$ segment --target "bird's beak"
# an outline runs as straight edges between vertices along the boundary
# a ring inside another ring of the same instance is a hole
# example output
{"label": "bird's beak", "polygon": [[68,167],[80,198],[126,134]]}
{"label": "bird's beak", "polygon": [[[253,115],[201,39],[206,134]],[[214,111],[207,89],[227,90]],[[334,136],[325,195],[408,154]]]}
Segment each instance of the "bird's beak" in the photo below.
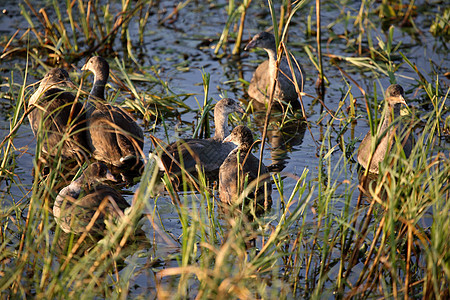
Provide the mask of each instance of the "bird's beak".
{"label": "bird's beak", "polygon": [[64,82],[66,83],[66,84],[69,88],[77,90],[79,88],[76,84],[71,81],[68,80]]}
{"label": "bird's beak", "polygon": [[85,63],[81,68],[82,72],[83,71],[87,70],[87,67]]}
{"label": "bird's beak", "polygon": [[399,101],[397,102],[404,104],[406,106],[408,106],[403,96],[401,94],[398,98]]}
{"label": "bird's beak", "polygon": [[[412,115],[412,112],[410,108],[406,102],[403,96],[401,95],[397,97],[398,102],[397,103],[403,104],[405,108],[404,108],[407,112],[408,113],[401,113],[403,114],[401,115],[406,114]],[[401,111],[403,112],[403,110]]]}
{"label": "bird's beak", "polygon": [[238,104],[237,103],[236,111],[241,113],[244,114],[245,114],[245,110]]}
{"label": "bird's beak", "polygon": [[113,182],[117,182],[117,181],[113,174],[108,170],[105,177],[106,179]]}
{"label": "bird's beak", "polygon": [[256,41],[252,39],[245,47],[244,50],[246,51],[255,47],[256,45]]}
{"label": "bird's beak", "polygon": [[232,142],[232,135],[231,134],[227,136],[223,141],[223,143],[230,142]]}

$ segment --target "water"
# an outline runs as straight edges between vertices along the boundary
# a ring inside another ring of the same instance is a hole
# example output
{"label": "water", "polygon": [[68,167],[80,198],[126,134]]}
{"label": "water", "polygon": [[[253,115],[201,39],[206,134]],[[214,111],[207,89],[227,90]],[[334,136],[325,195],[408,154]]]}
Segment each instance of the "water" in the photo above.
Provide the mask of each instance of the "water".
{"label": "water", "polygon": [[[157,12],[154,8],[145,29],[143,45],[138,42],[138,22],[131,23],[129,28],[133,46],[133,52],[144,67],[155,67],[174,93],[193,93],[185,102],[193,111],[180,115],[183,123],[179,124],[175,117],[167,117],[166,122],[172,142],[175,136],[191,137],[198,115],[196,111],[203,101],[202,73],[209,73],[211,77],[209,95],[216,102],[223,97],[230,97],[248,103],[245,88],[240,79],[249,81],[258,63],[266,59],[265,51],[243,52],[238,59],[227,55],[217,59],[213,48],[224,27],[227,16],[224,6],[228,1],[208,2],[192,1],[176,15],[176,19],[157,24],[172,11],[179,1],[162,1]],[[384,74],[343,61],[336,62],[347,74],[343,75],[332,61],[334,56],[357,57],[357,46],[355,40],[338,39],[338,35],[345,35],[345,31],[353,32],[353,18],[346,27],[342,21],[332,25],[340,13],[333,1],[322,3],[324,73],[330,82],[323,101],[332,112],[337,110],[349,87],[356,98],[357,120],[341,135],[346,146],[356,141],[355,148],[369,129],[364,99],[357,85],[372,96],[375,84],[379,102],[383,97],[383,91],[389,84],[389,78]],[[307,129],[304,123],[297,124],[293,133],[283,139],[271,139],[264,154],[264,164],[269,165],[275,163],[284,167],[283,174],[300,176],[305,168],[309,170],[308,180],[317,179],[319,168],[320,141],[327,130],[326,123],[330,118],[319,102],[307,97],[302,97],[311,130]],[[435,73],[442,74],[449,66],[448,52],[437,39],[430,34],[427,25],[434,19],[433,11],[419,15],[415,19],[416,25],[423,26],[419,35],[407,28],[394,27],[394,47],[400,44],[400,52],[417,65],[421,73],[431,82],[435,79]],[[309,6],[297,13],[289,30],[288,48],[302,64],[306,79],[304,90],[307,94],[316,96],[315,85],[317,72],[304,49],[305,46],[314,51],[316,38],[305,36]],[[17,197],[2,199],[2,206],[6,207],[25,196],[32,183],[31,173],[35,144],[30,127],[26,124],[20,127],[14,142],[16,149],[17,177],[22,185],[11,184],[11,193]],[[167,252],[177,253],[179,245],[176,241],[181,232],[178,215],[168,196],[162,195],[157,200],[158,212],[166,230],[173,235],[173,239],[157,237],[158,247],[150,251],[156,257],[163,257]],[[421,112],[431,108],[424,91],[416,88],[418,76],[402,59],[396,51],[394,61],[397,66],[396,79],[405,89],[408,104]],[[337,188],[342,192],[349,184],[353,190],[358,184],[356,157],[353,149],[353,159],[344,168],[341,159],[342,151],[338,145],[338,139],[341,128],[336,120],[331,140],[331,162],[336,171],[336,182],[348,182]],[[248,39],[255,34],[267,28],[271,22],[265,1],[253,1],[246,20],[244,38]],[[28,25],[20,15],[20,11],[15,2],[9,1],[5,3],[8,13],[0,16],[0,30],[3,42],[20,27],[20,35]],[[8,58],[1,61],[2,93],[7,92],[10,73],[14,70],[14,83],[21,83],[26,61],[26,57]],[[4,97],[0,102],[2,108],[0,117],[1,139],[9,133],[10,102],[15,100]],[[146,127],[145,153],[151,152],[150,129],[157,138],[166,139],[161,124]],[[255,114],[242,121],[251,128],[259,139],[262,134],[261,127]],[[375,43],[379,40],[386,42],[386,33],[381,29],[382,23],[370,30]],[[146,289],[149,279],[148,272],[143,272],[135,280],[142,289]],[[285,195],[289,195],[296,182],[290,177],[285,178]],[[128,57],[126,50],[117,42],[113,48],[120,57]],[[345,3],[345,11],[359,11],[359,3],[353,4]],[[272,214],[277,215],[280,205],[275,192]],[[139,92],[147,92],[148,84],[136,82]],[[138,265],[144,265],[149,258],[129,257],[136,260]],[[76,65],[79,69],[88,57],[83,57]],[[426,1],[416,1],[416,5],[420,7],[427,5]],[[355,190],[352,201],[354,206],[359,193]],[[138,188],[139,184],[127,189],[131,194]],[[1,182],[1,190],[7,189],[9,183]],[[163,91],[158,85],[148,92]],[[342,109],[346,110],[350,106],[347,98]],[[27,84],[40,78],[27,77]],[[441,76],[440,81],[448,86],[448,80]],[[148,226],[148,235],[153,236],[153,230]],[[269,136],[280,136],[275,132],[269,132]],[[379,59],[377,63],[384,66],[384,62]],[[176,261],[167,265],[177,266]],[[119,73],[113,64],[113,72]],[[228,50],[234,46],[230,42]],[[446,144],[447,154],[450,147]],[[354,39],[358,36],[349,36]]]}

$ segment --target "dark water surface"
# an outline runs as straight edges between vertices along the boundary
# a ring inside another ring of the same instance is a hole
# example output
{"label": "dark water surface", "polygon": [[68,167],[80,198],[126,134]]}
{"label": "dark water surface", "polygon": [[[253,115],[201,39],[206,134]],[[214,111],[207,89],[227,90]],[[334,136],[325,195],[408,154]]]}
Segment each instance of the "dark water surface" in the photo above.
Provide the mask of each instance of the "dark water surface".
{"label": "dark water surface", "polygon": [[[133,44],[133,52],[144,67],[155,67],[174,93],[194,93],[184,102],[193,110],[185,113],[180,109],[182,124],[174,117],[166,117],[171,142],[176,136],[191,137],[198,116],[197,111],[203,100],[202,72],[211,74],[209,96],[216,102],[225,96],[241,100],[244,106],[248,103],[245,88],[240,79],[249,81],[258,63],[266,59],[265,51],[245,52],[237,59],[225,54],[221,58],[215,57],[213,47],[217,42],[227,18],[225,7],[228,1],[193,1],[180,11],[173,23],[166,22],[158,26],[158,17],[167,16],[179,1],[162,1],[157,12],[150,16],[146,26],[143,46],[138,43],[138,23],[133,21],[130,25],[130,33]],[[330,82],[323,100],[330,110],[336,111],[348,90],[347,81],[356,100],[357,120],[341,133],[346,146],[353,144],[356,149],[363,137],[369,129],[365,102],[357,86],[341,73],[338,68],[330,64],[330,56],[358,57],[355,37],[347,41],[335,37],[353,31],[354,18],[350,20],[345,29],[343,22],[333,23],[340,14],[341,8],[355,16],[361,5],[345,3],[345,8],[338,7],[335,1],[322,1],[322,11],[324,71]],[[293,133],[280,139],[276,131],[269,132],[270,141],[264,153],[264,164],[284,165],[283,174],[301,175],[304,169],[309,169],[308,180],[314,180],[318,177],[320,141],[327,130],[326,122],[330,119],[320,103],[309,97],[302,97],[311,131],[302,123]],[[422,26],[420,34],[409,27],[403,28],[396,26],[394,30],[394,47],[401,42],[399,50],[416,65],[429,82],[433,82],[439,73],[441,83],[448,86],[448,82],[442,74],[449,69],[448,51],[441,42],[429,33],[429,24],[434,17],[431,13],[437,11],[437,7],[415,18],[416,25]],[[6,207],[24,196],[32,185],[31,171],[36,142],[27,121],[19,130],[14,140],[17,151],[24,153],[16,157],[17,175],[21,184],[1,183],[0,187],[3,191],[9,187],[14,198],[2,198],[2,206]],[[316,47],[315,38],[305,35],[310,3],[294,17],[289,31],[288,46],[302,65],[306,79],[304,90],[307,94],[316,96],[315,83],[318,73],[303,47],[309,47],[312,51]],[[336,182],[345,183],[336,188],[342,192],[349,187],[354,190],[352,205],[358,198],[358,179],[355,149],[348,164],[342,163],[342,149],[338,145],[338,138],[343,126],[339,121],[335,121],[331,138],[331,166]],[[402,59],[397,51],[393,60],[400,65],[395,73],[397,82],[405,88],[408,103],[417,110],[425,112],[431,108],[424,91],[417,88],[418,75]],[[373,95],[375,83],[379,102],[383,97],[383,92],[390,84],[387,75],[368,67],[342,62],[338,65],[369,94]],[[270,15],[265,1],[252,1],[245,25],[244,36],[246,40],[270,26]],[[149,199],[152,208],[157,201],[158,213],[166,230],[178,239],[182,231],[177,212],[169,197],[163,195],[155,199]],[[28,25],[22,16],[16,2],[7,0],[3,5],[9,13],[0,17],[0,30],[2,41],[18,28],[26,29]],[[15,59],[1,60],[2,93],[8,90],[8,81],[13,71],[15,83],[21,83],[26,63],[26,57],[19,57]],[[9,121],[11,117],[11,102],[15,100],[5,97],[0,100],[0,139],[9,134]],[[152,257],[166,257],[168,252],[177,253],[181,244],[156,236],[157,247],[150,250]],[[150,133],[162,139],[166,138],[162,126],[150,124],[145,130],[146,137],[144,152],[148,154],[153,148],[148,138]],[[140,275],[135,278],[140,291],[154,287],[151,271],[142,269]],[[261,118],[254,114],[248,116],[241,122],[251,127],[257,137],[261,137]],[[379,39],[386,42],[387,34],[381,27],[382,23],[374,23],[375,27],[370,29],[374,43]],[[140,92],[163,91],[159,85],[151,86],[137,81],[136,85]],[[268,217],[277,216],[280,208],[279,196],[275,191],[273,207]],[[295,185],[295,179],[286,176],[284,196],[288,196]],[[128,258],[129,265],[145,265],[148,259],[135,256]],[[113,48],[119,56],[128,56],[117,42]],[[153,239],[153,229],[149,224],[146,228],[149,238]],[[346,110],[350,103],[347,97],[341,109]],[[79,69],[88,58],[84,57],[76,65]],[[338,200],[334,207],[338,215],[341,206]],[[29,76],[26,83],[32,83],[39,79]],[[417,6],[427,5],[427,1],[415,1]],[[138,184],[128,189],[130,194],[138,188]],[[112,63],[113,72],[119,74],[117,67]],[[442,143],[448,155],[449,144]],[[233,44],[229,42],[227,51],[231,52]],[[166,262],[170,265],[177,266],[176,262]],[[41,4],[50,7],[45,0]],[[37,75],[36,71],[31,71],[30,75]],[[105,57],[112,62],[114,57]],[[377,62],[385,68],[384,62]],[[127,196],[130,202],[133,196]]]}

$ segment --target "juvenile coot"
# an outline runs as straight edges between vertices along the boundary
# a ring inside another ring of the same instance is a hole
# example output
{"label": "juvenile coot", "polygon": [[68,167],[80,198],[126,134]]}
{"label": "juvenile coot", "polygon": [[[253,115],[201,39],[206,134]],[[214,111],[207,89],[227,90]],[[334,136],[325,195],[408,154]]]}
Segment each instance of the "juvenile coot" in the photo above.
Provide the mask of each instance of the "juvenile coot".
{"label": "juvenile coot", "polygon": [[[254,156],[250,151],[254,140],[251,130],[245,126],[237,126],[232,132],[223,142],[233,142],[237,147],[227,157],[220,167],[219,176],[219,192],[220,200],[229,204],[234,204],[244,190],[246,177],[249,186],[258,178],[259,159]],[[269,171],[265,165],[261,162],[261,168],[258,188],[249,193],[248,198],[254,201],[256,191],[256,203],[259,208],[270,208],[272,202],[271,195],[272,190]]]}
{"label": "juvenile coot", "polygon": [[66,159],[77,159],[82,162],[86,160],[88,149],[86,122],[86,114],[82,103],[76,101],[76,97],[71,92],[65,91],[65,88],[74,86],[66,70],[55,68],[49,71],[41,81],[39,87],[30,98],[28,105],[35,108],[27,115],[34,135],[37,136],[40,130],[44,130],[44,139],[42,143],[42,151],[53,156],[57,156],[61,146],[61,155]]}
{"label": "juvenile coot", "polygon": [[174,160],[165,152],[162,153],[161,159],[155,155],[151,155],[157,160],[157,162],[161,171],[166,170],[171,173],[179,173],[181,170],[178,164],[183,166],[188,171],[194,171],[197,163],[204,169],[205,173],[217,173],[222,163],[228,155],[235,147],[232,143],[222,143],[223,139],[229,134],[228,123],[228,115],[234,112],[239,112],[244,113],[238,102],[228,98],[224,98],[215,105],[214,112],[215,133],[212,138],[204,139],[187,139],[178,141],[171,144],[165,149],[176,160]]}
{"label": "juvenile coot", "polygon": [[[269,101],[274,80],[276,79],[274,98],[281,101],[298,103],[298,94],[295,88],[294,81],[288,61],[284,56],[279,63],[279,70],[277,76],[277,69],[276,64],[277,56],[275,40],[273,34],[266,32],[261,32],[253,37],[253,39],[246,45],[245,50],[248,50],[257,47],[264,49],[268,53],[269,59],[259,65],[253,75],[248,89],[248,93],[250,97],[261,103],[265,103]],[[296,81],[301,91],[303,79],[301,72],[297,67],[296,63],[291,59]]]}
{"label": "juvenile coot", "polygon": [[[394,119],[400,116],[401,104],[407,106],[404,97],[404,91],[402,87],[396,83],[387,88],[385,95],[385,100],[387,103],[387,107],[384,111],[381,118],[382,122],[378,129],[376,135],[372,136],[370,130],[366,135],[359,146],[357,158],[360,165],[361,165],[370,172],[375,173],[379,173],[379,165],[390,152],[393,144],[395,143],[395,138],[402,138],[401,144],[402,144],[406,157],[409,157],[413,144],[413,140],[412,133],[406,133],[401,123],[391,127],[391,125]],[[373,143],[375,145],[375,149],[371,148]]]}
{"label": "juvenile coot", "polygon": [[65,233],[72,232],[78,234],[83,233],[88,225],[93,219],[96,212],[100,212],[91,229],[93,233],[100,233],[104,231],[106,222],[116,222],[123,214],[124,210],[130,206],[120,193],[110,186],[102,182],[108,180],[115,181],[114,177],[109,171],[106,165],[100,162],[96,162],[87,167],[79,178],[75,180],[69,185],[61,190],[55,200],[53,209],[53,213],[57,223]]}
{"label": "juvenile coot", "polygon": [[128,113],[119,107],[114,106],[105,102],[105,88],[109,75],[109,65],[106,60],[98,56],[94,56],[81,69],[91,71],[94,75],[94,83],[90,95],[90,101],[95,101],[95,108],[89,109],[87,114],[89,133],[88,138],[93,156],[96,159],[113,165],[117,167],[123,167],[132,166],[139,163],[144,142],[143,134],[142,130]]}

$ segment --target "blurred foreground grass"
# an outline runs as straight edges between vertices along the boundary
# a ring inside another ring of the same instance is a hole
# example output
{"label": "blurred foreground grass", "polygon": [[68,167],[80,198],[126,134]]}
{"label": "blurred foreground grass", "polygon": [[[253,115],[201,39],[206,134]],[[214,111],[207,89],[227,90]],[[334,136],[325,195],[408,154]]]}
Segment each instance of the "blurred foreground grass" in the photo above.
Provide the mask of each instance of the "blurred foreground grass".
{"label": "blurred foreground grass", "polygon": [[[349,84],[341,88],[344,95],[332,116],[324,110],[322,121],[309,126],[321,126],[321,132],[315,138],[319,165],[303,169],[298,176],[281,172],[272,175],[279,199],[267,215],[250,217],[232,213],[221,207],[214,188],[200,174],[194,186],[185,181],[185,191],[176,194],[168,180],[164,180],[169,196],[154,193],[161,181],[152,165],[147,164],[133,199],[133,210],[99,242],[88,236],[65,235],[55,224],[51,212],[52,204],[66,176],[64,162],[58,159],[53,160],[48,176],[42,176],[39,146],[43,138],[38,136],[33,164],[35,169],[32,186],[23,185],[17,162],[27,149],[16,145],[15,140],[21,126],[26,126],[27,100],[32,92],[25,80],[29,74],[38,77],[55,63],[67,67],[95,53],[117,57],[113,50],[120,47],[126,54],[114,60],[112,81],[118,92],[109,92],[109,101],[125,98],[121,104],[142,120],[148,134],[153,128],[192,110],[184,101],[193,94],[173,92],[172,86],[159,76],[158,66],[141,65],[133,50],[145,35],[146,25],[160,1],[140,1],[133,3],[125,1],[108,4],[96,2],[76,1],[64,5],[53,1],[47,9],[39,10],[27,0],[20,10],[30,26],[28,32],[7,38],[2,60],[24,59],[19,69],[11,71],[7,83],[2,83],[3,98],[8,101],[9,129],[1,138],[0,288],[2,297],[77,298],[131,298],[151,296],[161,298],[353,298],[449,298],[450,254],[450,196],[449,185],[450,163],[448,137],[448,86],[443,85],[439,72],[431,80],[399,50],[400,44],[393,41],[392,26],[409,26],[414,30],[414,14],[420,11],[412,0],[408,5],[383,1],[371,11],[372,2],[361,5],[360,10],[339,15],[335,22],[354,22],[360,31],[346,33],[342,39],[355,48],[357,55],[330,55],[331,65],[338,67],[346,81],[352,81],[349,70],[355,68],[364,72],[376,72],[394,81],[399,60],[409,65],[418,78],[415,88],[421,91],[422,101],[427,102],[429,109],[416,111],[410,118],[416,132],[416,144],[409,159],[397,151],[383,164],[380,175],[354,182],[357,174],[355,163],[356,139],[346,140],[343,135],[352,128],[357,114],[354,106],[356,95]],[[266,1],[255,1],[227,2],[229,20],[220,40],[226,45],[228,36],[241,38],[240,27],[230,27],[240,14],[242,23],[252,6],[268,6]],[[160,202],[171,199],[182,231],[173,233],[159,211]],[[284,0],[276,9],[284,16],[274,28],[291,29],[290,21],[299,7]],[[369,32],[381,22],[387,22],[386,39],[376,42]],[[163,24],[188,8],[189,0],[177,4],[175,9],[159,21]],[[305,48],[312,65],[319,67],[314,43]],[[139,223],[147,235],[143,241],[131,239]],[[377,111],[377,98],[364,94],[370,110]],[[137,39],[131,39],[130,22],[137,22]],[[208,104],[208,76],[204,74],[205,99]],[[297,116],[285,113],[281,127]],[[293,189],[286,191],[287,181],[294,182]],[[272,8],[271,20],[277,20],[277,12]],[[441,27],[445,19],[437,18]],[[52,23],[49,14],[57,16]],[[310,35],[315,30],[311,22]]]}

